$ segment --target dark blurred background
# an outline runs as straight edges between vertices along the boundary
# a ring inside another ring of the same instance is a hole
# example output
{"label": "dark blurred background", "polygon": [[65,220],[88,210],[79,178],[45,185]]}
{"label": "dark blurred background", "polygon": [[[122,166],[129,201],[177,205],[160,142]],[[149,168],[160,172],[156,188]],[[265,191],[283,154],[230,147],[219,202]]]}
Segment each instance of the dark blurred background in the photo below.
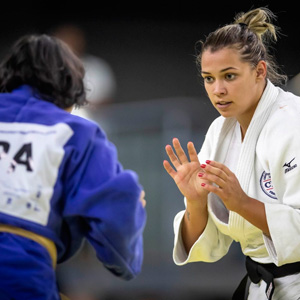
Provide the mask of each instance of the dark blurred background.
{"label": "dark blurred background", "polygon": [[[298,10],[294,2],[240,1],[225,1],[221,2],[209,1],[147,1],[139,2],[93,1],[87,0],[76,3],[69,1],[28,1],[22,4],[7,3],[1,13],[0,25],[0,56],[4,55],[15,39],[26,33],[57,33],[59,28],[67,24],[72,24],[81,30],[85,40],[84,59],[86,55],[102,63],[103,70],[100,77],[105,78],[102,90],[92,107],[74,112],[95,121],[104,128],[110,140],[117,146],[120,160],[125,168],[134,169],[138,174],[146,192],[148,220],[144,236],[144,264],[142,272],[136,279],[126,282],[112,276],[96,259],[93,251],[88,244],[84,244],[81,251],[74,258],[58,267],[57,271],[61,290],[70,296],[71,300],[159,300],[163,299],[186,300],[202,299],[207,300],[228,300],[244,274],[244,259],[237,244],[233,245],[228,255],[215,264],[195,263],[181,267],[175,266],[172,260],[173,236],[172,221],[177,212],[183,209],[183,200],[175,185],[163,169],[162,162],[166,157],[164,150],[165,145],[171,142],[172,137],[179,137],[184,146],[191,139],[199,150],[210,122],[217,116],[206,97],[195,63],[195,44],[217,27],[232,22],[236,13],[260,6],[268,6],[277,16],[276,25],[280,27],[282,33],[272,52],[276,55],[277,61],[292,82],[300,70],[299,35]],[[95,91],[97,84],[92,83],[91,91]],[[92,61],[91,66],[96,67],[97,63]]]}

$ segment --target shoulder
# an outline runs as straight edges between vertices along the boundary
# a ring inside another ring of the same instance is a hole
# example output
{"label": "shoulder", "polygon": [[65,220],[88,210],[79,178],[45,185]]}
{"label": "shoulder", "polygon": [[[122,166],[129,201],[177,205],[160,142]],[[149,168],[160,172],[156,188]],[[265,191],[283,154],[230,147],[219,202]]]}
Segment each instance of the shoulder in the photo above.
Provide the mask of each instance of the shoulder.
{"label": "shoulder", "polygon": [[283,141],[282,142],[291,140],[295,138],[295,136],[299,135],[300,129],[300,97],[297,96],[289,92],[284,91],[281,89],[279,89],[279,93],[275,102],[271,113],[267,121],[262,130],[261,134],[261,138],[271,146],[273,144],[278,144],[279,141]]}
{"label": "shoulder", "polygon": [[292,93],[284,91],[281,89],[279,89],[279,93],[269,118],[266,124],[269,127],[275,128],[278,130],[285,130],[289,127],[294,127],[292,126],[300,127],[300,98]]}
{"label": "shoulder", "polygon": [[218,140],[220,136],[221,135],[222,135],[226,136],[234,127],[234,126],[236,123],[237,122],[235,118],[225,118],[222,116],[220,116],[214,120],[210,126],[207,132],[206,137],[209,137],[209,139],[214,140]]}
{"label": "shoulder", "polygon": [[[200,156],[203,154],[206,158],[210,157],[210,154],[213,150],[214,146],[217,142],[224,123],[225,122],[225,118],[221,116],[219,116],[212,122],[207,131],[205,137],[204,142],[202,145],[200,152]],[[202,156],[201,159],[203,160]]]}
{"label": "shoulder", "polygon": [[74,139],[82,146],[85,144],[89,144],[92,142],[105,142],[107,138],[105,131],[95,122],[91,120],[86,119],[82,117],[68,113],[69,114],[65,116],[64,123],[65,123],[73,130],[74,134]]}
{"label": "shoulder", "polygon": [[82,116],[76,115],[72,113],[67,113],[65,119],[66,122],[70,123],[71,126],[83,127],[85,129],[90,130],[94,130],[99,127],[98,126],[97,123]]}
{"label": "shoulder", "polygon": [[208,129],[208,133],[215,133],[220,131],[226,119],[222,116],[220,116],[216,118],[211,124]]}

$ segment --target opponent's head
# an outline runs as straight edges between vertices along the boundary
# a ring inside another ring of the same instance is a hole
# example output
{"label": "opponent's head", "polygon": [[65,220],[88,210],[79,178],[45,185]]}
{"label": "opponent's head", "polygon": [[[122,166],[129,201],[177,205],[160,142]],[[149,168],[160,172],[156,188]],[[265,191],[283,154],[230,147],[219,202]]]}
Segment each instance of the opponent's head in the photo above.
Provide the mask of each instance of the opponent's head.
{"label": "opponent's head", "polygon": [[197,64],[201,67],[201,62],[202,54],[206,51],[214,52],[226,47],[238,50],[241,60],[249,63],[254,69],[261,60],[265,61],[267,66],[267,78],[275,84],[286,83],[287,77],[278,72],[279,68],[274,58],[269,54],[268,49],[269,42],[277,40],[277,28],[270,22],[276,17],[271,11],[266,8],[258,8],[245,13],[239,13],[232,24],[226,25],[216,30],[208,35],[205,41],[200,41],[201,47],[200,51],[197,56]]}
{"label": "opponent's head", "polygon": [[29,85],[35,89],[40,98],[53,103],[59,107],[64,109],[69,108],[74,105],[79,106],[85,104],[86,98],[83,80],[84,74],[84,68],[80,60],[65,43],[58,39],[44,34],[40,35],[27,35],[22,37],[15,43],[7,56],[0,64],[0,92],[9,92],[21,85],[25,84]]}

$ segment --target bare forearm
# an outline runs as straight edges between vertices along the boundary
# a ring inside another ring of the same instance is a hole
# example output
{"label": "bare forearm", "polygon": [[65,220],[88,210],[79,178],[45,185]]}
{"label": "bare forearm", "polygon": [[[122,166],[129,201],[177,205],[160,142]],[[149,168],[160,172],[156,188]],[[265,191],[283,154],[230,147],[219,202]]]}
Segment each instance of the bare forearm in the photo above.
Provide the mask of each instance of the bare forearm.
{"label": "bare forearm", "polygon": [[185,249],[187,253],[188,253],[193,245],[203,232],[207,224],[208,215],[207,206],[208,205],[196,206],[192,204],[190,204],[187,200],[187,205],[183,221],[181,235],[182,233],[182,238]]}
{"label": "bare forearm", "polygon": [[264,234],[270,237],[270,233],[267,221],[264,203],[261,202],[253,198],[249,197],[247,197],[247,201],[245,201],[243,205],[236,212],[239,214],[249,222],[258,228],[262,230]]}

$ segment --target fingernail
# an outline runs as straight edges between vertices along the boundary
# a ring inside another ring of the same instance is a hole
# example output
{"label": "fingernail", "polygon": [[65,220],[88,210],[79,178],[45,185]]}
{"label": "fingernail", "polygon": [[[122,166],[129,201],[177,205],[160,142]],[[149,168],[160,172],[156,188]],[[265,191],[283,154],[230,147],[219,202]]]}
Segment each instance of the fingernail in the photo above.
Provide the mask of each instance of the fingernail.
{"label": "fingernail", "polygon": [[205,184],[206,183],[201,183],[201,187],[202,185],[204,188]]}
{"label": "fingernail", "polygon": [[204,168],[207,166],[205,164],[201,164],[201,168],[205,169]]}
{"label": "fingernail", "polygon": [[206,160],[206,163],[209,164],[212,162],[210,160]]}
{"label": "fingernail", "polygon": [[202,177],[203,175],[203,173],[198,173],[198,177]]}

